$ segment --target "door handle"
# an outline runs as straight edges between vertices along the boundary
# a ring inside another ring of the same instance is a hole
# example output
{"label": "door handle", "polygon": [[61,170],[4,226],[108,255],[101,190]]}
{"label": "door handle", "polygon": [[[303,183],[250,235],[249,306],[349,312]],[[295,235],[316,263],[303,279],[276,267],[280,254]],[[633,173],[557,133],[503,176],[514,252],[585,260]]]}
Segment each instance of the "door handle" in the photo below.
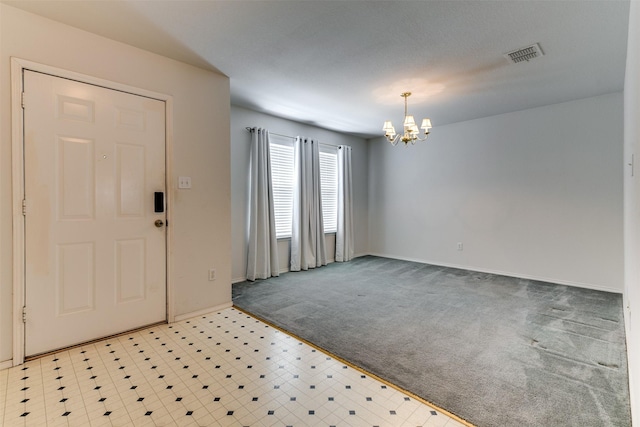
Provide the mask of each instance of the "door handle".
{"label": "door handle", "polygon": [[157,219],[154,223],[155,226],[159,228],[163,227],[164,223],[163,220]]}

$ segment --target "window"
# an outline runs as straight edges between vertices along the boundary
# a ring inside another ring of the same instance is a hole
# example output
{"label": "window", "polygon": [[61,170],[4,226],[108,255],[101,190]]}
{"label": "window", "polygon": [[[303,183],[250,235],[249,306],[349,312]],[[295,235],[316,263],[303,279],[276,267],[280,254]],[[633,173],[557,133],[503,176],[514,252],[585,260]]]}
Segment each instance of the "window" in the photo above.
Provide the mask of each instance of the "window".
{"label": "window", "polygon": [[288,138],[270,135],[271,165],[272,183],[274,198],[274,209],[277,238],[291,237],[293,194],[294,152],[292,141]]}
{"label": "window", "polygon": [[334,147],[332,150],[324,150],[321,148],[319,160],[320,166],[320,173],[322,200],[323,218],[324,229],[325,233],[332,233],[337,231],[337,154]]}
{"label": "window", "polygon": [[[294,168],[294,154],[293,141],[288,138],[271,134],[270,139],[272,184],[274,197],[274,208],[276,231],[277,238],[287,238],[291,236],[293,200]],[[325,149],[321,148],[319,161],[320,165],[321,192],[323,211],[324,233],[332,233],[337,231],[337,154],[334,148]]]}

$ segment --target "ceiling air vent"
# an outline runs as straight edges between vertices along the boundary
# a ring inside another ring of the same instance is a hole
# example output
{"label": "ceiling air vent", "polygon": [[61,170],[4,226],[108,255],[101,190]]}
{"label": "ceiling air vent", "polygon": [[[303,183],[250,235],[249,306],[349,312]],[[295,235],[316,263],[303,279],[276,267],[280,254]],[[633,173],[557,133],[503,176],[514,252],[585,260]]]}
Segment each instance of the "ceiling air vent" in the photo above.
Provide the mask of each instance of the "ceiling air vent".
{"label": "ceiling air vent", "polygon": [[538,43],[532,45],[509,52],[503,55],[512,63],[518,63],[524,61],[529,61],[544,55],[544,54]]}

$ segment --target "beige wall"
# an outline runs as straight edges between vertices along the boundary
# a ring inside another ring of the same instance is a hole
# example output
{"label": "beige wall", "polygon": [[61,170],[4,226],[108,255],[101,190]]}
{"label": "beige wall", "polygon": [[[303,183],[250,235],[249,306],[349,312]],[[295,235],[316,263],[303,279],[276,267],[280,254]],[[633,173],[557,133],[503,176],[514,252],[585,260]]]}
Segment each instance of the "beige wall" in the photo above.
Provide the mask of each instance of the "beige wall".
{"label": "beige wall", "polygon": [[[173,201],[172,221],[173,245],[169,248],[171,273],[169,280],[174,290],[175,314],[179,315],[231,303],[231,264],[230,155],[229,134],[230,112],[229,78],[213,72],[197,68],[0,4],[0,287],[0,362],[12,358],[12,267],[12,198],[10,60],[12,56],[172,96],[174,101],[172,174],[169,191]],[[192,176],[192,189],[177,191],[177,176]],[[207,272],[209,268],[217,268],[217,281],[208,281]]]}

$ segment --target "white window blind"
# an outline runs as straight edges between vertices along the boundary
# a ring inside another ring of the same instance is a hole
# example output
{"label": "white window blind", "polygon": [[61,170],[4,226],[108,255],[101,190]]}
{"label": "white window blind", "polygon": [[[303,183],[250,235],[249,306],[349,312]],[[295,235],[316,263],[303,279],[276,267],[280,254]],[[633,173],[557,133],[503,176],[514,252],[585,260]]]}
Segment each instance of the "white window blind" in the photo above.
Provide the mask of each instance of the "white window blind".
{"label": "white window blind", "polygon": [[294,152],[292,141],[286,138],[278,137],[270,134],[271,164],[272,183],[274,198],[274,209],[276,228],[276,234],[277,238],[291,237],[292,215],[293,189],[294,157]]}
{"label": "white window blind", "polygon": [[323,218],[324,229],[325,233],[337,232],[337,152],[333,151],[320,151],[319,161],[320,165],[321,193],[322,198]]}
{"label": "white window blind", "polygon": [[[291,236],[294,172],[294,154],[293,141],[288,138],[270,134],[272,184],[274,197],[274,209],[277,238],[287,238]],[[323,209],[323,220],[325,233],[332,233],[337,231],[337,154],[334,149],[321,149],[319,161],[320,165],[321,193]]]}

